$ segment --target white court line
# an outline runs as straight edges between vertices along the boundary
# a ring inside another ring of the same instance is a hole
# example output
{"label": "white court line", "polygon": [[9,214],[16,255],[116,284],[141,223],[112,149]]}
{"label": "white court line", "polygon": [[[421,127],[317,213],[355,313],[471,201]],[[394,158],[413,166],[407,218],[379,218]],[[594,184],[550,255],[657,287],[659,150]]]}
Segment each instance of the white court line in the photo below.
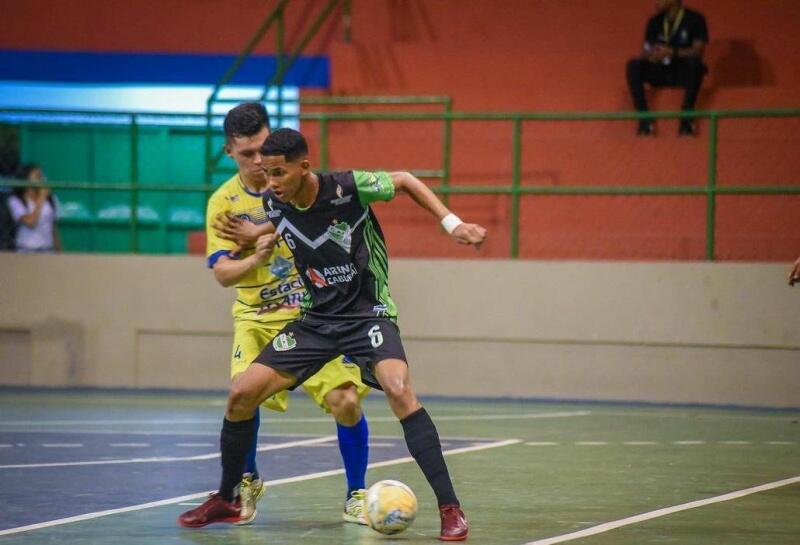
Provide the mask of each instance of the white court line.
{"label": "white court line", "polygon": [[748,445],[753,443],[751,441],[735,440],[727,440],[725,441],[720,441],[720,444],[733,445]]}
{"label": "white court line", "polygon": [[[104,460],[26,464],[18,464],[0,465],[0,469],[36,468],[47,467],[59,467],[80,466],[101,465],[143,463],[151,463],[174,462],[203,460],[217,458],[221,457],[219,452],[192,456],[178,457],[156,457]],[[326,442],[337,439],[338,438],[333,435],[311,439],[257,447],[258,452],[277,450]]]}
{"label": "white court line", "polygon": [[[93,425],[116,424],[155,424],[159,425],[202,424],[219,424],[220,419],[192,419],[178,420],[173,419],[169,420],[76,420],[22,421],[0,421],[0,426],[26,426],[49,425]],[[592,415],[592,411],[562,411],[560,412],[547,412],[531,413],[464,415],[446,415],[433,417],[433,421],[505,420],[510,419],[553,418],[561,418]],[[331,417],[324,417],[270,418],[262,417],[262,422],[275,423],[302,423],[329,422]],[[393,416],[368,417],[370,422],[394,422],[398,419]]]}
{"label": "white court line", "polygon": [[[19,533],[98,518],[106,516],[178,503],[204,497],[215,491],[207,491],[126,507],[91,513],[24,526],[4,530],[0,530],[0,536]],[[274,486],[316,479],[345,473],[343,469],[332,470],[269,481],[264,484]],[[513,445],[522,442],[517,439],[508,439],[482,445],[454,449],[443,451],[443,455],[453,455]],[[411,462],[413,458],[409,456],[386,461],[369,464],[368,468],[383,467]]]}
{"label": "white court line", "polygon": [[771,445],[793,445],[796,443],[793,441],[767,441],[766,444]]}
{"label": "white court line", "polygon": [[705,441],[693,440],[687,440],[685,441],[674,441],[673,444],[680,445],[699,445],[707,443]]}
{"label": "white court line", "polygon": [[180,447],[212,447],[215,445],[212,443],[175,443],[175,446]]}
{"label": "white court line", "polygon": [[[179,432],[159,430],[126,430],[122,431],[112,430],[80,429],[62,430],[38,430],[3,430],[7,433],[24,434],[38,434],[49,433],[65,435],[121,435],[125,436],[134,435],[154,436],[191,437],[213,437],[218,439],[220,434],[219,430],[206,432]],[[280,437],[317,438],[319,434],[310,433],[280,432],[258,432],[258,439]],[[490,442],[496,441],[497,437],[459,436],[440,436],[441,440],[475,441]],[[370,434],[370,438],[379,439],[402,439],[402,436],[392,435]],[[17,446],[24,446],[24,443],[17,443]]]}
{"label": "white court line", "polygon": [[551,545],[595,535],[626,526],[668,515],[674,513],[708,505],[740,498],[749,495],[797,483],[800,483],[800,476],[795,476],[790,478],[763,484],[721,495],[668,507],[617,520],[605,523],[586,529],[562,535],[530,542],[524,545]]}
{"label": "white court line", "polygon": [[149,447],[151,443],[110,443],[109,446],[114,447],[132,447],[130,448],[139,447]]}
{"label": "white court line", "polygon": [[660,443],[653,441],[628,441],[623,443],[623,444],[628,445],[636,445],[634,446],[643,445],[657,445]]}
{"label": "white court line", "polygon": [[574,443],[574,444],[578,446],[604,446],[609,444],[608,442],[600,441],[578,441]]}
{"label": "white court line", "polygon": [[9,444],[0,444],[0,448],[7,448],[12,447],[15,445]]}
{"label": "white court line", "polygon": [[525,445],[532,446],[557,446],[561,444],[557,442],[542,441],[540,442],[526,442]]}
{"label": "white court line", "polygon": [[84,446],[82,443],[44,443],[40,446],[47,448],[80,448]]}

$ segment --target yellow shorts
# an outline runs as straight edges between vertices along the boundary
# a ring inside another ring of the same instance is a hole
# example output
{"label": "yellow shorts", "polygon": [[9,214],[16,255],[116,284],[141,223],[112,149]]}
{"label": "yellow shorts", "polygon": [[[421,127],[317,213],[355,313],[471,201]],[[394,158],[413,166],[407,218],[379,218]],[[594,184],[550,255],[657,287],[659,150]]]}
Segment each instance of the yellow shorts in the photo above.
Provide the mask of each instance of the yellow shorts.
{"label": "yellow shorts", "polygon": [[[231,377],[245,371],[262,350],[290,321],[281,321],[266,323],[250,320],[234,320],[234,337],[231,364]],[[365,397],[370,388],[361,381],[360,369],[357,364],[345,363],[341,356],[329,362],[318,372],[302,384],[303,389],[326,413],[331,412],[324,398],[329,392],[347,383],[353,383],[356,387],[359,398]],[[270,397],[262,403],[262,407],[282,412],[287,411],[289,391],[283,391]]]}

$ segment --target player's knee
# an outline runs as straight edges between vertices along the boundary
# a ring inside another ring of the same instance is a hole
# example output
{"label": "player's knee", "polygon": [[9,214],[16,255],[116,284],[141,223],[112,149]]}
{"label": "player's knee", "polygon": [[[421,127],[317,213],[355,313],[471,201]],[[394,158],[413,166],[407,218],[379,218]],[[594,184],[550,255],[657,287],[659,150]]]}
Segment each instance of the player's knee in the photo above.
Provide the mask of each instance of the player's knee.
{"label": "player's knee", "polygon": [[355,386],[351,386],[344,388],[339,388],[331,392],[326,396],[326,400],[336,421],[341,424],[351,426],[357,424],[361,417],[361,412],[360,401]]}
{"label": "player's knee", "polygon": [[249,418],[254,413],[257,403],[257,399],[241,381],[234,381],[230,388],[228,401],[227,418],[237,420]]}
{"label": "player's knee", "polygon": [[397,377],[382,384],[385,394],[395,403],[405,405],[410,405],[415,401],[415,397],[409,382],[402,377]]}

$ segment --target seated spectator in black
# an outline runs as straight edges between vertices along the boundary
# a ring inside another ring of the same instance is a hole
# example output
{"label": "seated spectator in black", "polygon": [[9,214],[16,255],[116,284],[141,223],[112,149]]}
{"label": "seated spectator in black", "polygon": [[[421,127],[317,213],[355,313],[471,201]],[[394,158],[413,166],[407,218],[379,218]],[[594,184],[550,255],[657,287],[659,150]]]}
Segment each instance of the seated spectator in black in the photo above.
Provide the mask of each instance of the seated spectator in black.
{"label": "seated spectator in black", "polygon": [[[636,111],[648,111],[643,84],[648,83],[655,87],[681,87],[685,89],[682,110],[689,111],[694,109],[702,81],[707,69],[703,61],[704,49],[709,40],[706,22],[703,14],[684,7],[681,0],[656,0],[657,14],[648,21],[645,33],[645,40],[642,57],[628,61],[627,67],[627,81]],[[693,135],[697,132],[692,119],[686,118],[680,121],[679,135]],[[650,135],[653,131],[653,120],[640,120],[637,135]]]}
{"label": "seated spectator in black", "polygon": [[7,187],[0,187],[0,251],[11,251],[15,250],[16,223],[13,218],[10,210],[8,206],[8,200],[11,194],[11,188]]}
{"label": "seated spectator in black", "polygon": [[46,179],[41,168],[35,164],[23,165],[20,171],[19,177],[29,182],[33,185],[14,188],[12,196],[8,200],[8,204],[12,217],[16,223],[16,236],[15,240],[16,250],[20,252],[35,252],[60,251],[60,241],[56,224],[58,209],[58,201],[48,188],[41,185]]}

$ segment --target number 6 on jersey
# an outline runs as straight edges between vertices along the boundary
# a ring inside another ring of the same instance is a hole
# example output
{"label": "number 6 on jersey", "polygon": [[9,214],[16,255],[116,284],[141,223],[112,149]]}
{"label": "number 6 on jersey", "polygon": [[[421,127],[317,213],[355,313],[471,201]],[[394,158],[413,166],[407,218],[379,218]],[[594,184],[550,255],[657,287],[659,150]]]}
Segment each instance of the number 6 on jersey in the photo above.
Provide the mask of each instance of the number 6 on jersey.
{"label": "number 6 on jersey", "polygon": [[369,329],[368,334],[371,344],[375,348],[380,347],[383,343],[383,336],[380,330],[380,325],[374,325]]}

